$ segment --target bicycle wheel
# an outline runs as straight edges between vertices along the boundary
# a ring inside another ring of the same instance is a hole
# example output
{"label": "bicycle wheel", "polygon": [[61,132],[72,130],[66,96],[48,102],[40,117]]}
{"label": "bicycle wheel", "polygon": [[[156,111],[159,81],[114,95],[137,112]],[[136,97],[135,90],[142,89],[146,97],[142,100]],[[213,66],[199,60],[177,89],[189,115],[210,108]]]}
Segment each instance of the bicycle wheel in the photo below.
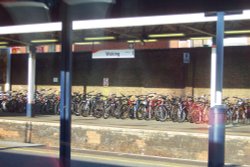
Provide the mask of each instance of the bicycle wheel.
{"label": "bicycle wheel", "polygon": [[238,109],[234,109],[233,111],[232,118],[232,123],[239,123],[239,110]]}
{"label": "bicycle wheel", "polygon": [[22,102],[18,102],[17,106],[18,104],[17,111],[18,113],[22,113],[26,111],[26,103]]}
{"label": "bicycle wheel", "polygon": [[94,109],[93,116],[97,118],[101,118],[103,115],[103,109]]}
{"label": "bicycle wheel", "polygon": [[99,101],[101,102],[97,102],[94,107],[93,110],[93,116],[97,118],[101,118],[103,116],[104,110],[104,106],[103,102]]}
{"label": "bicycle wheel", "polygon": [[147,111],[147,109],[145,105],[144,104],[140,104],[136,112],[136,118],[139,120],[141,120],[145,118],[145,114]]}
{"label": "bicycle wheel", "polygon": [[2,101],[1,106],[2,106],[2,110],[3,112],[7,112],[8,110],[6,105],[7,103],[7,101]]}
{"label": "bicycle wheel", "polygon": [[155,118],[157,121],[161,121],[162,122],[166,121],[169,115],[168,114],[169,112],[166,107],[162,106],[157,106],[155,109]]}
{"label": "bicycle wheel", "polygon": [[17,100],[13,100],[15,99],[11,100],[6,103],[6,107],[8,112],[16,112],[17,108],[17,102],[18,104]]}
{"label": "bicycle wheel", "polygon": [[[202,118],[202,122],[205,123],[207,123],[208,125],[209,121],[209,111],[211,110],[207,109],[205,110],[203,110]],[[226,121],[226,115],[225,117],[225,123]]]}
{"label": "bicycle wheel", "polygon": [[192,122],[195,123],[200,123],[199,116],[200,118],[200,111],[198,110],[194,110],[192,113],[191,118],[192,116]]}
{"label": "bicycle wheel", "polygon": [[55,113],[54,112],[54,107],[51,101],[48,100],[46,104],[46,113],[51,114]]}
{"label": "bicycle wheel", "polygon": [[46,110],[47,112],[46,107],[46,103],[41,103],[41,111],[40,109],[41,114],[47,114],[47,113]]}
{"label": "bicycle wheel", "polygon": [[111,106],[110,105],[108,106],[104,109],[103,118],[106,119],[110,117],[111,110]]}
{"label": "bicycle wheel", "polygon": [[120,115],[121,119],[127,119],[129,117],[130,113],[130,107],[126,104],[124,105],[122,105],[121,110],[121,117]]}
{"label": "bicycle wheel", "polygon": [[60,115],[60,102],[56,102],[54,106],[54,114],[56,115]]}
{"label": "bicycle wheel", "polygon": [[85,117],[89,116],[90,112],[90,108],[89,104],[85,102],[81,102],[79,106],[78,111],[80,114],[81,115],[84,117]]}
{"label": "bicycle wheel", "polygon": [[114,117],[118,119],[121,118],[121,107],[123,106],[120,105],[118,106],[114,109]]}
{"label": "bicycle wheel", "polygon": [[187,115],[185,110],[181,109],[178,109],[178,115],[177,119],[178,117],[178,122],[184,122],[186,119],[186,115]]}
{"label": "bicycle wheel", "polygon": [[192,116],[192,111],[188,111],[187,116],[187,120],[188,122],[193,123]]}
{"label": "bicycle wheel", "polygon": [[78,110],[79,105],[77,103],[73,102],[71,102],[71,113],[75,115],[76,116],[80,116],[80,114]]}
{"label": "bicycle wheel", "polygon": [[177,107],[173,107],[170,113],[170,117],[173,122],[179,121],[178,120],[178,108]]}

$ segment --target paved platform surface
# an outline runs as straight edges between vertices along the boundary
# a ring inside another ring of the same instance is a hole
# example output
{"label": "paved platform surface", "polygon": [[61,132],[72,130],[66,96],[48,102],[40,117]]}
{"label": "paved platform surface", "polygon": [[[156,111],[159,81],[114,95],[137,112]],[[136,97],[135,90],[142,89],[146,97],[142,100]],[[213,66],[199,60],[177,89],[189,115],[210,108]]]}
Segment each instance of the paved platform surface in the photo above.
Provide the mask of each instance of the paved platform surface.
{"label": "paved platform surface", "polygon": [[[72,116],[72,129],[71,133],[72,148],[114,152],[125,153],[131,153],[141,155],[157,156],[164,157],[177,158],[206,161],[208,156],[208,135],[209,125],[205,124],[197,124],[186,122],[181,123],[169,121],[161,122],[154,120],[147,121],[145,120],[135,120],[127,119],[125,120],[112,118],[108,119],[77,116]],[[59,137],[60,115],[37,115],[31,118],[25,116],[25,114],[9,113],[0,113],[0,139],[7,141],[37,143],[48,146],[55,147],[59,147]],[[225,162],[240,165],[250,164],[249,156],[250,154],[250,124],[226,124],[226,137]]]}
{"label": "paved platform surface", "polygon": [[[72,115],[72,124],[79,125],[101,126],[102,127],[114,127],[134,129],[156,130],[165,131],[185,132],[202,133],[208,133],[209,125],[207,124],[198,124],[186,122],[181,123],[169,121],[161,122],[155,120],[151,120],[147,121],[146,120],[126,119],[125,120],[113,118],[106,119],[100,118],[99,119],[92,117],[88,117],[76,116]],[[38,122],[60,123],[60,115],[37,115],[31,118],[27,117],[22,113],[5,113],[1,112],[0,115],[0,119],[5,120],[27,121]],[[250,123],[246,124],[239,123],[237,124],[226,124],[226,135],[243,136],[250,136]]]}

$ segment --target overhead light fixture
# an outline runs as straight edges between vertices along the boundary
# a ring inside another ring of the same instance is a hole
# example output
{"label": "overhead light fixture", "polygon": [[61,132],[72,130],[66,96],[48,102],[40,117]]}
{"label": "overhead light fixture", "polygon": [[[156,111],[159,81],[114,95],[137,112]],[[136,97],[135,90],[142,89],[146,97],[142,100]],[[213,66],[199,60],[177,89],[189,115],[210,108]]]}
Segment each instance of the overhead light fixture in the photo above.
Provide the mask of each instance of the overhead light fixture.
{"label": "overhead light fixture", "polygon": [[172,37],[178,37],[185,36],[185,34],[183,33],[167,33],[169,34],[165,33],[167,34],[149,34],[148,37],[153,38],[157,38]]}
{"label": "overhead light fixture", "polygon": [[157,40],[155,39],[148,39],[144,40],[128,40],[127,43],[138,43],[143,42],[148,43],[153,42],[157,42]]}
{"label": "overhead light fixture", "polygon": [[31,43],[49,43],[58,42],[58,40],[56,39],[40,39],[38,40],[32,40]]}
{"label": "overhead light fixture", "polygon": [[213,38],[211,37],[193,37],[188,39],[192,40],[211,40]]}
{"label": "overhead light fixture", "polygon": [[[218,21],[216,16],[207,17],[206,18],[205,13],[195,13],[191,14],[184,14],[168,15],[154,16],[138,17],[124,18],[106,19],[92,20],[78,21],[74,21],[73,24],[73,30],[89,29],[98,28],[110,28],[121,27],[142,26],[162,25],[173,24],[183,24],[188,23],[209,22],[214,22]],[[250,10],[245,10],[244,9],[243,14],[227,15],[224,17],[225,21],[240,20],[249,20],[250,18]]]}
{"label": "overhead light fixture", "polygon": [[76,42],[73,44],[78,45],[97,45],[102,43],[100,42]]}
{"label": "overhead light fixture", "polygon": [[58,22],[54,23],[48,23],[34,24],[20,25],[10,26],[6,26],[0,27],[0,35],[11,34],[31,33],[51,32],[57,31],[61,31],[62,27],[62,26],[61,22]]}
{"label": "overhead light fixture", "polygon": [[0,41],[0,45],[7,45],[8,43],[9,42]]}
{"label": "overhead light fixture", "polygon": [[229,30],[231,31],[226,31],[223,33],[228,34],[245,34],[250,33],[250,30]]}
{"label": "overhead light fixture", "polygon": [[[204,22],[217,22],[217,16],[206,17],[204,13],[194,13],[192,14],[188,14],[166,15],[156,16],[136,17],[124,18],[102,19],[89,20],[77,21],[73,21],[73,30],[93,29],[104,28],[129,27],[142,26],[160,25],[175,24],[193,23]],[[9,34],[31,33],[48,32],[62,31],[62,22],[57,22],[55,23],[50,23],[34,24],[24,25],[8,26],[0,27],[0,35]],[[250,10],[243,10],[243,14],[227,15],[224,18],[225,21],[244,20],[250,20]]]}
{"label": "overhead light fixture", "polygon": [[0,45],[0,49],[5,49],[9,47],[3,45],[1,47]]}
{"label": "overhead light fixture", "polygon": [[113,40],[116,38],[113,36],[104,36],[102,37],[85,37],[84,40],[89,41],[93,41],[106,40]]}

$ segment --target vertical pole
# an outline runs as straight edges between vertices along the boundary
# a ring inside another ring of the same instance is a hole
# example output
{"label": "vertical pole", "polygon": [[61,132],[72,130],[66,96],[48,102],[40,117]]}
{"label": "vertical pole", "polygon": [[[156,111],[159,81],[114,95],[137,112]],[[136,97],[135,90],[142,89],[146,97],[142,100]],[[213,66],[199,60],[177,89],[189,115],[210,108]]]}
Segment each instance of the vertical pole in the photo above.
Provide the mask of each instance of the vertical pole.
{"label": "vertical pole", "polygon": [[5,89],[3,90],[7,91],[9,91],[12,89],[10,88],[11,82],[11,48],[8,48],[7,51],[7,59],[6,74],[6,78]]}
{"label": "vertical pole", "polygon": [[72,75],[71,77],[72,69],[72,22],[70,12],[70,6],[66,4],[63,0],[62,5],[62,39],[62,45],[61,62],[60,83],[61,87],[60,102],[60,167],[70,167],[71,165],[70,161],[71,155],[71,100],[71,83]]}
{"label": "vertical pole", "polygon": [[224,12],[218,12],[217,15],[218,18],[217,23],[217,27],[216,32],[217,30],[216,39],[216,44],[217,48],[216,49],[216,59],[217,57],[216,64],[216,74],[217,72],[216,79],[216,103],[217,105],[221,105],[222,103],[222,95],[223,79],[223,75],[224,57]]}
{"label": "vertical pole", "polygon": [[32,95],[33,99],[32,98],[33,102],[32,104],[34,104],[35,98],[36,82],[35,84],[36,74],[36,49],[37,48],[33,47],[32,55],[33,53],[32,61],[33,59],[32,64],[32,72],[33,70],[32,77],[32,84],[33,82],[32,87],[32,91],[33,97]]}
{"label": "vertical pole", "polygon": [[[211,87],[214,86],[215,90],[215,95],[213,100],[214,106],[213,105],[210,112],[209,123],[209,139],[208,166],[211,167],[223,167],[224,165],[225,143],[225,108],[222,104],[222,98],[223,76],[223,70],[224,48],[223,44],[224,36],[224,12],[218,12],[217,15],[217,25],[216,46],[216,59],[212,63],[216,64],[216,65],[215,69],[210,69],[215,71],[213,77],[215,77],[210,79],[215,83],[212,83]],[[215,56],[211,58],[213,59]]]}
{"label": "vertical pole", "polygon": [[212,46],[211,61],[211,68],[210,83],[210,92],[211,98],[210,103],[210,107],[214,107],[216,103],[216,65],[217,67],[216,60],[216,40],[214,37],[212,40]]}
{"label": "vertical pole", "polygon": [[35,88],[34,90],[35,86],[34,87],[35,83],[35,48],[33,47],[31,47],[27,49],[28,51],[29,56],[28,57],[28,84],[27,101],[26,116],[29,117],[33,117],[32,108],[32,106],[34,102],[34,98]]}

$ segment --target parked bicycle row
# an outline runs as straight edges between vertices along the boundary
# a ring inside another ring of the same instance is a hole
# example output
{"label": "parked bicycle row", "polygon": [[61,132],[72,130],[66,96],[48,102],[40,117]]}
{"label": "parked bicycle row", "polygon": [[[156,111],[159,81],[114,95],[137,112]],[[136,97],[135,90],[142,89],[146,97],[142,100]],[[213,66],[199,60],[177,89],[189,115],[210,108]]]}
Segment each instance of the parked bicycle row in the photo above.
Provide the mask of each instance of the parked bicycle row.
{"label": "parked bicycle row", "polygon": [[[71,110],[74,115],[86,117],[90,116],[98,118],[102,117],[106,119],[112,117],[119,119],[127,119],[150,120],[165,121],[169,120],[177,122],[181,122],[188,121],[192,123],[208,123],[209,118],[210,104],[208,97],[204,96],[200,97],[190,97],[192,96],[181,97],[169,95],[163,95],[152,93],[145,95],[127,95],[121,94],[119,95],[113,94],[109,96],[105,96],[100,93],[89,92],[88,94],[76,93],[72,94]],[[228,123],[247,123],[250,119],[250,106],[249,99],[236,97],[227,98],[223,99],[224,104],[227,106],[226,119]],[[49,90],[41,90],[36,92],[33,104],[33,111],[37,114],[60,114],[60,96],[56,92]],[[26,110],[27,97],[26,96],[27,92],[23,91],[18,92],[0,92],[0,110],[4,112],[25,112]]]}

